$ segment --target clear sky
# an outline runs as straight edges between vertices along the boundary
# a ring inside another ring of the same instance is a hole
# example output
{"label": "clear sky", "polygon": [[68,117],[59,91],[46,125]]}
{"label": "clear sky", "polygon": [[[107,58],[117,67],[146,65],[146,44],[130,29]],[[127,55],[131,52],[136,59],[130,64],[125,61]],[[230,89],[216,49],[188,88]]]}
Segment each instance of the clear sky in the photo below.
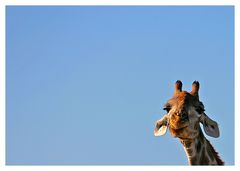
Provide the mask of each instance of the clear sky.
{"label": "clear sky", "polygon": [[165,113],[162,109],[163,105],[172,95],[175,81],[179,79],[183,81],[183,89],[190,90],[193,81],[197,80],[201,83],[200,94],[200,100],[204,103],[207,115],[217,121],[220,128],[220,138],[208,138],[227,165],[234,165],[234,8],[230,6],[192,7],[169,6],[123,6],[95,7],[81,6],[55,7],[39,6],[25,7],[7,6],[6,11],[6,104],[6,163],[10,165],[16,164],[39,165],[43,164],[106,165],[187,165],[187,158],[179,140],[170,136],[169,131],[164,137],[154,137],[153,132],[155,121],[161,118]]}

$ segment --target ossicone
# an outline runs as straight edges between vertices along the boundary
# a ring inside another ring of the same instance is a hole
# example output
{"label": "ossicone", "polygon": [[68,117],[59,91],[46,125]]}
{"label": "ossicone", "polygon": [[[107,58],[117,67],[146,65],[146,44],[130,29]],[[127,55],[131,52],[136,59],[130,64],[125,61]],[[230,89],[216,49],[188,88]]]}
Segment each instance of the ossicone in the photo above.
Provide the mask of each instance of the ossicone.
{"label": "ossicone", "polygon": [[175,89],[174,94],[176,94],[182,91],[182,82],[179,80],[177,80],[175,84]]}
{"label": "ossicone", "polygon": [[198,81],[194,81],[192,84],[192,89],[190,93],[191,94],[194,96],[197,96],[198,98],[198,93],[200,86],[200,85]]}

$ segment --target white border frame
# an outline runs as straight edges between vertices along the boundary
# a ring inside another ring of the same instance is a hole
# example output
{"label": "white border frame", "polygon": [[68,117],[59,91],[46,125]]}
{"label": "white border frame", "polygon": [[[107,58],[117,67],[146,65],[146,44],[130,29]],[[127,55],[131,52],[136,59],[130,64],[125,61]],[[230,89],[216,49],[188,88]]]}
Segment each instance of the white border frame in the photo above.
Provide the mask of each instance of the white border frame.
{"label": "white border frame", "polygon": [[[0,83],[1,81],[0,88],[0,114],[0,137],[2,138],[0,142],[0,149],[1,153],[0,158],[0,170],[22,170],[26,171],[39,170],[56,170],[60,171],[65,170],[77,170],[81,169],[86,170],[97,170],[101,169],[106,171],[119,170],[123,169],[127,171],[129,170],[144,171],[154,170],[158,171],[161,169],[176,169],[176,168],[188,170],[193,169],[192,167],[186,166],[60,166],[62,165],[56,166],[6,166],[5,163],[5,100],[6,96],[5,91],[5,60],[6,54],[5,49],[5,16],[5,10],[7,5],[70,5],[233,5],[235,8],[235,47],[234,51],[235,57],[235,166],[215,167],[209,166],[203,168],[208,169],[214,169],[223,170],[229,169],[234,170],[240,166],[239,161],[239,134],[240,124],[238,124],[240,112],[239,105],[239,91],[236,87],[240,87],[239,78],[239,50],[238,50],[240,46],[239,41],[239,34],[240,26],[239,28],[240,16],[239,6],[238,0],[116,0],[118,1],[110,0],[99,0],[101,1],[93,0],[2,0],[0,3],[0,21],[1,25],[0,30],[1,43],[0,50]],[[195,169],[203,169],[200,165],[193,168]]]}

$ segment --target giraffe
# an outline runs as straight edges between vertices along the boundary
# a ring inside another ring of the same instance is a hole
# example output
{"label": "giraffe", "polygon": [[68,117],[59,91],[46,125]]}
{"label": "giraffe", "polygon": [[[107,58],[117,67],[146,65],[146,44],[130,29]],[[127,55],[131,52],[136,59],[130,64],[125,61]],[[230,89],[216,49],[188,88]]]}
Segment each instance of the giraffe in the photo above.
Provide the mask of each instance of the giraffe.
{"label": "giraffe", "polygon": [[179,139],[183,146],[187,156],[189,165],[224,165],[224,162],[220,158],[218,154],[208,140],[206,139],[200,126],[200,122],[203,126],[203,131],[209,136],[216,138],[220,136],[219,131],[218,124],[206,115],[203,103],[199,99],[199,91],[200,85],[198,81],[194,81],[192,84],[192,88],[191,92],[183,91],[182,88],[182,82],[178,80],[175,84],[175,89],[173,97],[169,100],[168,100],[163,109],[167,112],[161,119],[157,121],[154,131],[154,136],[161,136],[165,134],[168,128],[173,137],[175,137]]}

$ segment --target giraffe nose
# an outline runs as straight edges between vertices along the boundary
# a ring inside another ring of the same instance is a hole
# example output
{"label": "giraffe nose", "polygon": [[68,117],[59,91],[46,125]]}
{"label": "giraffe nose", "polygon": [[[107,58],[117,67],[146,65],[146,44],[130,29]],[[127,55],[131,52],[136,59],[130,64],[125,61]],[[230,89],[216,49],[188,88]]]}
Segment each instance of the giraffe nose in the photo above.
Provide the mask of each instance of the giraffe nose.
{"label": "giraffe nose", "polygon": [[177,115],[182,121],[186,121],[188,118],[187,113],[184,111],[177,113]]}
{"label": "giraffe nose", "polygon": [[179,115],[182,121],[183,120],[187,120],[188,118],[187,114],[185,113],[187,112],[181,112]]}

